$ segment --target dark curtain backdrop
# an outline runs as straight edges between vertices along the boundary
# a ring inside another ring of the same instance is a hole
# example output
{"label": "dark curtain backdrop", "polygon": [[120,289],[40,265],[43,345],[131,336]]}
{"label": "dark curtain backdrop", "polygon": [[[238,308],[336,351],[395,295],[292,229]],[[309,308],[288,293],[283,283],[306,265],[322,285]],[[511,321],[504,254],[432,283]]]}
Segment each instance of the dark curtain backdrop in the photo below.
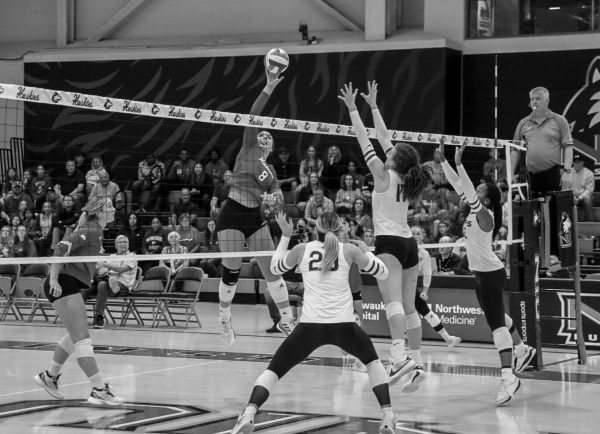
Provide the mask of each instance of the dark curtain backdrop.
{"label": "dark curtain backdrop", "polygon": [[[366,80],[375,79],[380,83],[379,105],[389,128],[459,134],[460,86],[460,53],[447,49],[384,51],[293,55],[284,80],[275,91],[264,114],[281,117],[338,123],[349,123],[346,109],[336,96],[344,82],[351,81],[362,90],[366,90]],[[211,148],[217,147],[228,162],[232,162],[242,137],[242,128],[206,125],[200,123],[89,111],[72,108],[27,103],[25,117],[26,164],[30,166],[38,162],[46,162],[50,169],[62,166],[65,158],[80,150],[90,156],[101,155],[106,165],[116,178],[126,180],[136,177],[131,171],[148,151],[155,151],[162,161],[169,163],[182,147],[187,147],[195,159],[203,160]],[[32,86],[167,104],[247,113],[265,83],[262,56],[87,62],[31,63],[25,64],[26,84]],[[276,146],[285,144],[297,160],[302,158],[309,144],[315,145],[322,156],[329,144],[344,144],[343,152],[362,161],[356,141],[319,135],[295,134],[274,131]],[[359,106],[367,124],[372,125],[368,109],[360,97]]]}

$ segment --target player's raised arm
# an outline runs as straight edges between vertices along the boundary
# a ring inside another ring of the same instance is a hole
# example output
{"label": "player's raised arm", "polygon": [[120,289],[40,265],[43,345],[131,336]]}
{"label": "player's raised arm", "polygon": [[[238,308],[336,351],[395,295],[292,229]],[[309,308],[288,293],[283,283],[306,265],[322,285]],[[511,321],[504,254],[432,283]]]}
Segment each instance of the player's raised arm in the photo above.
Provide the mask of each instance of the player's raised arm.
{"label": "player's raised arm", "polygon": [[356,98],[357,90],[353,89],[352,83],[344,84],[344,88],[340,89],[340,94],[338,98],[344,101],[349,111],[351,121],[366,162],[374,178],[382,182],[387,182],[388,175],[385,169],[384,164],[377,155],[368,137],[366,129],[361,119],[356,106]]}
{"label": "player's raised arm", "polygon": [[[266,71],[267,83],[253,104],[250,110],[250,115],[261,115],[272,93],[276,87],[283,79],[279,74]],[[259,129],[255,127],[245,127],[243,139],[242,147],[251,146],[258,146],[258,137]]]}
{"label": "player's raised arm", "polygon": [[376,100],[378,89],[378,84],[374,81],[368,82],[368,94],[362,93],[361,91],[361,95],[370,106],[378,140],[386,155],[394,148],[386,125],[378,108]]}
{"label": "player's raised arm", "polygon": [[281,228],[282,234],[277,248],[272,257],[270,267],[272,273],[276,275],[281,275],[294,268],[294,266],[298,265],[303,255],[305,247],[304,243],[296,245],[291,251],[288,251],[288,247],[293,229],[293,224],[283,211],[279,211],[275,218],[276,221]]}

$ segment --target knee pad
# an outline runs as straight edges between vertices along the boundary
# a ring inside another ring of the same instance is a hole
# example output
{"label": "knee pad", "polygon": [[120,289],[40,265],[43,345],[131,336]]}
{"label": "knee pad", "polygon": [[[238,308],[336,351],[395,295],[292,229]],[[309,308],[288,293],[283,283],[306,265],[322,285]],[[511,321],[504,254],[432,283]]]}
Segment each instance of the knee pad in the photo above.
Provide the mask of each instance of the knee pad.
{"label": "knee pad", "polygon": [[259,386],[263,387],[270,392],[278,380],[278,376],[272,371],[267,369],[261,373],[255,382],[254,386]]}
{"label": "knee pad", "polygon": [[386,372],[381,361],[378,359],[373,361],[367,365],[367,370],[369,377],[369,381],[371,388],[373,388],[382,384],[387,384],[389,380],[389,376]]}
{"label": "knee pad", "polygon": [[74,354],[76,358],[94,357],[93,347],[92,346],[92,342],[90,338],[79,341],[74,344]]}
{"label": "knee pad", "polygon": [[414,313],[409,314],[406,316],[407,320],[407,329],[413,329],[421,327],[421,320],[418,313],[416,312],[412,312]]}
{"label": "knee pad", "polygon": [[287,287],[284,280],[280,278],[276,280],[271,282],[266,282],[268,292],[269,292],[273,300],[276,304],[285,302],[289,301],[289,297]]}
{"label": "knee pad", "polygon": [[58,344],[68,355],[72,354],[74,350],[74,346],[69,334],[65,334],[58,342]]}
{"label": "knee pad", "polygon": [[237,284],[239,277],[240,270],[239,268],[234,270],[229,268],[225,266],[222,266],[223,271],[222,272],[221,282],[225,285],[230,286],[234,286]]}
{"label": "knee pad", "polygon": [[508,349],[512,349],[513,344],[512,341],[511,336],[509,332],[507,327],[501,327],[496,329],[492,332],[493,336],[493,340],[494,344],[499,351],[507,350]]}
{"label": "knee pad", "polygon": [[385,308],[386,310],[386,316],[388,320],[392,317],[398,315],[405,315],[405,312],[402,303],[397,301],[393,301],[388,304],[387,304]]}

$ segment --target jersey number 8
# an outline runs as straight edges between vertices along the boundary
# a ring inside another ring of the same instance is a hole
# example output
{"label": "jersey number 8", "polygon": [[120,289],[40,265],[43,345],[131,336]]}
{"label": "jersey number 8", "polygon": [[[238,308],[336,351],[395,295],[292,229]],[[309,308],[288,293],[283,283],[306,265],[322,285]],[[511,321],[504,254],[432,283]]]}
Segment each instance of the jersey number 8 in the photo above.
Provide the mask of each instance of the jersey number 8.
{"label": "jersey number 8", "polygon": [[259,181],[261,181],[261,182],[267,179],[269,175],[267,171],[263,171],[258,177]]}
{"label": "jersey number 8", "polygon": [[[320,264],[323,259],[323,254],[319,251],[314,251],[310,254],[309,267],[309,271],[321,271],[321,268],[319,264]],[[336,258],[334,265],[334,267],[330,270],[333,271],[337,271],[339,266],[339,262]]]}

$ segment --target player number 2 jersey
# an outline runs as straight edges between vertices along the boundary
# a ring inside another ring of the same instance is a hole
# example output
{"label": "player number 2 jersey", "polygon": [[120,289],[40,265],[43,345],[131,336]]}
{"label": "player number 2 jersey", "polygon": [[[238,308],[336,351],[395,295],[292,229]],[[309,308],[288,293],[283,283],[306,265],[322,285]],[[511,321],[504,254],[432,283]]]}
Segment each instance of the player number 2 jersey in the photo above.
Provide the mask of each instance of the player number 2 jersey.
{"label": "player number 2 jersey", "polygon": [[338,243],[339,249],[338,258],[334,271],[322,272],[320,268],[324,253],[323,243],[319,241],[313,241],[306,244],[304,255],[298,267],[302,275],[305,290],[303,307],[300,322],[315,323],[331,323],[354,322],[352,297],[348,279],[350,267],[344,256],[342,243]]}

